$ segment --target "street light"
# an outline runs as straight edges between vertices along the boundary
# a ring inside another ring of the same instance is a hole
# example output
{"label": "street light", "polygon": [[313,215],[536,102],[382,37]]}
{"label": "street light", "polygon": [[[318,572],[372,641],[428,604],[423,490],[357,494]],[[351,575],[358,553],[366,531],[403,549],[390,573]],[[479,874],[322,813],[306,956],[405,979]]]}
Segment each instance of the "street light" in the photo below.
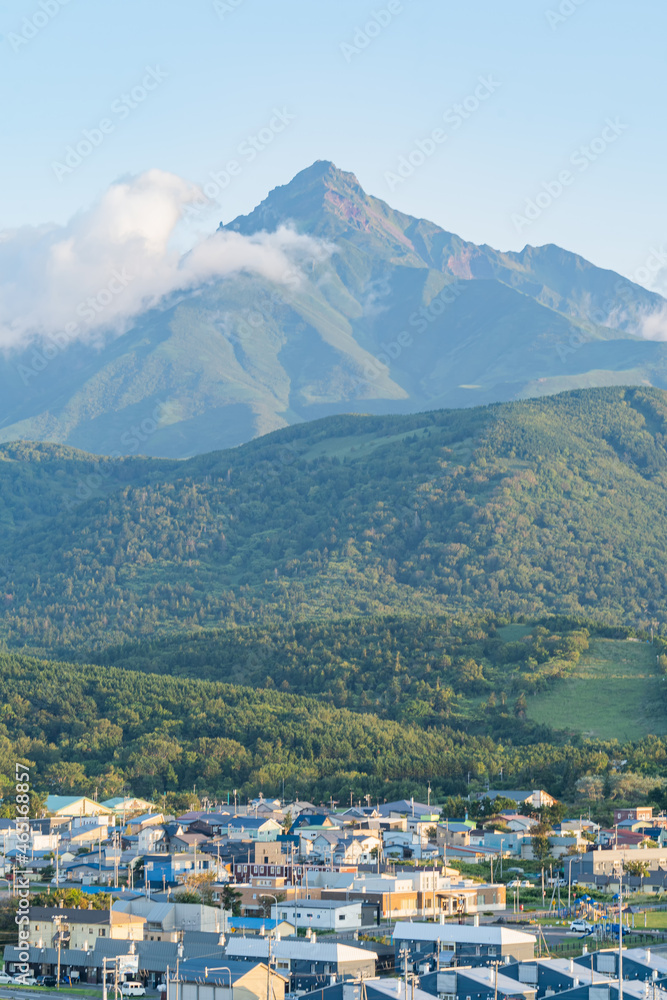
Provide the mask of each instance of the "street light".
{"label": "street light", "polygon": [[233,1000],[233,991],[232,976],[231,971],[229,967],[215,967],[213,968],[205,967],[205,978],[207,980],[209,972],[227,971],[229,976],[229,982],[230,996],[231,1000]]}
{"label": "street light", "polygon": [[502,880],[503,872],[503,864],[502,866],[503,858],[503,854],[502,849],[504,841],[505,838],[501,838],[500,841],[500,876]]}

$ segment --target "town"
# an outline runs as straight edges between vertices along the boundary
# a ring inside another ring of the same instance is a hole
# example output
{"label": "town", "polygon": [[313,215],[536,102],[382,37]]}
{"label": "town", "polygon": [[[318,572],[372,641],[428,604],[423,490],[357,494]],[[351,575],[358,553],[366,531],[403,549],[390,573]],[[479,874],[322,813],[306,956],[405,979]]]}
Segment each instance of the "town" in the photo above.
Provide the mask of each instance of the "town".
{"label": "town", "polygon": [[[28,842],[20,841],[15,820],[0,820],[8,912],[17,912],[19,872],[31,889],[27,940],[5,945],[0,985],[36,985],[74,989],[98,985],[124,996],[159,991],[166,1000],[235,1000],[280,1000],[313,994],[333,1000],[459,998],[478,1000],[518,997],[533,1000],[562,993],[572,1000],[615,1000],[623,997],[667,996],[667,958],[658,953],[667,937],[653,918],[664,897],[667,874],[667,816],[645,807],[615,809],[613,827],[605,829],[586,817],[564,818],[544,835],[544,818],[557,804],[545,790],[485,791],[484,805],[501,804],[489,823],[463,816],[443,817],[441,807],[409,799],[373,805],[368,801],[341,808],[257,798],[244,805],[212,803],[174,818],[144,799],[127,796],[99,802],[85,796],[48,795],[44,816],[29,820]],[[656,904],[627,905],[638,894]],[[548,846],[547,861],[541,860],[544,838]]]}

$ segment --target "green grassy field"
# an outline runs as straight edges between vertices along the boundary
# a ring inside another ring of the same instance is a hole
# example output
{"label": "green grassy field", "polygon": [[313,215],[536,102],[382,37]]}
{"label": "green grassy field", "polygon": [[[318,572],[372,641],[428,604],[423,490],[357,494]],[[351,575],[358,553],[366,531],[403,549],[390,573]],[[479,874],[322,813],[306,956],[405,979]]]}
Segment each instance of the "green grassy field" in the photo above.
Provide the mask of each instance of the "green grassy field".
{"label": "green grassy field", "polygon": [[662,735],[667,733],[667,717],[662,706],[662,686],[666,683],[658,671],[653,648],[648,644],[621,640],[592,639],[587,653],[583,655],[573,674],[550,691],[528,699],[528,716],[535,721],[560,729],[580,732],[596,737],[635,740],[649,734]]}

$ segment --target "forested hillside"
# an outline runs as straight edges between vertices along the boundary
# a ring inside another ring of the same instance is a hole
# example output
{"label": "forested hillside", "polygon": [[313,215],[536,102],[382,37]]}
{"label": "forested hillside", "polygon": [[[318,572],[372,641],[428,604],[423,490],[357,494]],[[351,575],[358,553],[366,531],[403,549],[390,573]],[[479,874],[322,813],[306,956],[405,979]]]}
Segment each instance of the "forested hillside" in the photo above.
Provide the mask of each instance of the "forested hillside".
{"label": "forested hillside", "polygon": [[570,621],[503,627],[494,621],[463,616],[461,620],[391,616],[300,622],[270,627],[240,626],[224,630],[190,632],[171,638],[105,649],[101,662],[132,669],[193,678],[217,680],[316,697],[334,705],[423,726],[464,725],[468,732],[511,735],[514,742],[535,739],[535,727],[527,726],[516,703],[537,692],[546,690],[566,677],[588,646],[588,630]]}
{"label": "forested hillside", "polygon": [[15,759],[32,762],[35,790],[66,794],[98,791],[100,797],[119,793],[127,785],[136,793],[158,798],[164,793],[196,787],[197,795],[223,798],[236,787],[242,795],[257,793],[278,794],[285,780],[285,792],[318,801],[370,794],[374,801],[419,793],[430,780],[435,796],[465,792],[468,779],[498,780],[500,775],[516,787],[548,787],[554,794],[574,797],[576,782],[584,775],[606,775],[613,759],[623,755],[630,770],[649,776],[658,774],[667,756],[667,741],[651,737],[626,745],[600,740],[562,741],[543,729],[530,746],[473,735],[449,726],[422,728],[336,708],[317,699],[211,682],[132,672],[109,667],[41,661],[14,654],[0,654],[0,753],[3,774],[12,775]]}
{"label": "forested hillside", "polygon": [[52,449],[5,446],[0,463],[2,494],[3,607],[0,630],[9,644],[69,656],[171,632],[232,625],[388,614],[440,616],[463,610],[507,615],[565,613],[611,623],[646,623],[659,618],[667,596],[667,524],[663,515],[667,482],[667,396],[657,389],[598,389],[491,407],[396,417],[337,417],[287,429],[231,451],[213,453],[181,463],[133,459],[102,460]]}

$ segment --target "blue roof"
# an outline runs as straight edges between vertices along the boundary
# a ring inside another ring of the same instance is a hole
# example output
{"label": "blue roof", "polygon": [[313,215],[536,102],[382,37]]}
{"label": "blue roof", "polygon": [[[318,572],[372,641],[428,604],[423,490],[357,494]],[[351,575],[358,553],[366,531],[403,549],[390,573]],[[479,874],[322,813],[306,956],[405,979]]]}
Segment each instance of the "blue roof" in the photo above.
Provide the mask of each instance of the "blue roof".
{"label": "blue roof", "polygon": [[236,917],[234,918],[228,918],[227,923],[230,928],[237,930],[245,928],[250,929],[260,929],[263,927],[267,930],[274,930],[279,922],[272,919],[257,917]]}
{"label": "blue roof", "polygon": [[234,817],[229,819],[228,825],[233,828],[259,829],[271,820],[266,818],[244,817]]}

